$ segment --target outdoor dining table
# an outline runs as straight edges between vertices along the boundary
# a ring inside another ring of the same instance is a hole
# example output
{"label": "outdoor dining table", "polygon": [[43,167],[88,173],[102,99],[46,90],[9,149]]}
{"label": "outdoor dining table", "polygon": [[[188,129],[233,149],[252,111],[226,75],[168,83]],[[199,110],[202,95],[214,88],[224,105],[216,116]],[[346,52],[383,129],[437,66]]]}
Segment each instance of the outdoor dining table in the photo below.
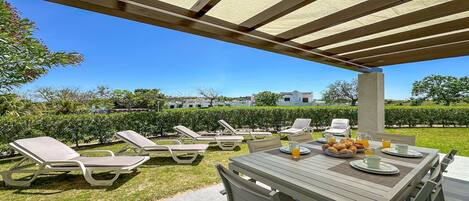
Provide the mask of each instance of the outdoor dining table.
{"label": "outdoor dining table", "polygon": [[[409,149],[416,150],[424,154],[422,158],[405,158],[384,154],[378,149],[376,154],[382,158],[382,162],[391,164],[399,168],[400,173],[395,175],[380,175],[363,172],[354,168],[349,165],[349,161],[364,159],[364,154],[357,154],[354,158],[348,159],[335,158],[323,154],[320,143],[316,142],[301,143],[301,145],[311,150],[310,154],[301,156],[300,160],[292,160],[290,155],[280,152],[278,148],[237,157],[230,158],[229,168],[233,171],[247,176],[293,197],[301,201],[320,200],[356,200],[360,201],[375,200],[385,200],[398,201],[405,200],[431,168],[433,164],[438,158],[438,150],[434,149],[410,146]],[[375,142],[371,142],[371,146],[377,146],[382,143]]]}

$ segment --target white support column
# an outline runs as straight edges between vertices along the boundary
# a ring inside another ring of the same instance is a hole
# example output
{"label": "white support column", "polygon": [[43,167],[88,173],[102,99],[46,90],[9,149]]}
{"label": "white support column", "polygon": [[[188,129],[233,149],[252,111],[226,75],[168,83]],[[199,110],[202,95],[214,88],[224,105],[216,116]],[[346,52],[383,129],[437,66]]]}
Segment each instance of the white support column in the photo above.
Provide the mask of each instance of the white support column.
{"label": "white support column", "polygon": [[358,105],[359,103],[358,112],[358,132],[380,133],[384,133],[384,120],[385,116],[384,107],[384,74],[380,72],[374,72],[372,73],[366,73],[358,75]]}

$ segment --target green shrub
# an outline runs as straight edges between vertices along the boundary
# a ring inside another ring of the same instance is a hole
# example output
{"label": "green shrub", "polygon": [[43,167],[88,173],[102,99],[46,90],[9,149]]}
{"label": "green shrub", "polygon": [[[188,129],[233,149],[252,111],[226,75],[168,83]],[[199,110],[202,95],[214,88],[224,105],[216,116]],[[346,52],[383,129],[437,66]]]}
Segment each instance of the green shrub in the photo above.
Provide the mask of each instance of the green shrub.
{"label": "green shrub", "polygon": [[[341,106],[325,106],[323,107],[230,107],[203,109],[186,109],[168,110],[161,112],[121,113],[93,115],[91,114],[30,116],[14,117],[6,116],[0,118],[0,151],[8,150],[7,143],[22,138],[38,136],[50,136],[70,144],[77,145],[93,141],[105,143],[112,139],[114,132],[121,130],[134,130],[146,136],[153,136],[167,132],[173,132],[172,127],[179,124],[184,125],[196,131],[214,131],[222,128],[216,123],[220,119],[224,119],[236,128],[251,128],[274,129],[278,130],[282,127],[291,125],[295,118],[311,118],[313,127],[320,127],[329,126],[332,118],[348,118],[354,127],[357,123],[357,107]],[[421,106],[417,107],[407,106],[392,106],[385,109],[386,126],[408,126],[413,127],[422,125],[427,126],[439,125],[448,126],[469,126],[469,107],[465,106]]]}

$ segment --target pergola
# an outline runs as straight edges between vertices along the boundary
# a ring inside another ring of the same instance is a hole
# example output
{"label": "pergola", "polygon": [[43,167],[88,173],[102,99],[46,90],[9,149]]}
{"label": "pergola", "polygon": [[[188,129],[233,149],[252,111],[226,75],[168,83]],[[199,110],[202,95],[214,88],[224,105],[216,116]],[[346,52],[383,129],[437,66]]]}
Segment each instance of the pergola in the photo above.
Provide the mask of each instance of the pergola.
{"label": "pergola", "polygon": [[359,131],[384,132],[384,76],[380,67],[390,65],[468,55],[469,51],[469,0],[47,0],[54,2],[145,23],[177,30],[229,42],[305,59],[359,72]]}

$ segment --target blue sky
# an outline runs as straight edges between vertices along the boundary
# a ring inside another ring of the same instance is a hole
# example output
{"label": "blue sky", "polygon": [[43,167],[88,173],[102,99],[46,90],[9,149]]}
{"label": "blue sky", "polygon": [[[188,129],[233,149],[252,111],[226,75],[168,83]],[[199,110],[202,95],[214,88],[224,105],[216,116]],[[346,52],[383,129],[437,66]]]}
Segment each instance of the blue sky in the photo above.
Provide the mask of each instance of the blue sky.
{"label": "blue sky", "polygon": [[[61,87],[79,87],[85,89],[92,89],[99,85],[105,85],[115,89],[160,88],[168,95],[195,95],[198,88],[213,88],[219,90],[224,96],[243,96],[266,90],[278,92],[296,90],[314,92],[317,99],[326,86],[337,80],[351,80],[358,76],[356,72],[246,47],[171,30],[113,17],[39,0],[8,0],[26,17],[34,21],[39,29],[34,33],[53,51],[76,51],[85,55],[85,60],[79,67],[55,68],[43,77],[21,88],[25,92],[44,86]],[[412,83],[428,75],[435,74],[458,76],[469,75],[469,57],[462,57],[384,67],[386,99],[404,99],[409,97]]]}

